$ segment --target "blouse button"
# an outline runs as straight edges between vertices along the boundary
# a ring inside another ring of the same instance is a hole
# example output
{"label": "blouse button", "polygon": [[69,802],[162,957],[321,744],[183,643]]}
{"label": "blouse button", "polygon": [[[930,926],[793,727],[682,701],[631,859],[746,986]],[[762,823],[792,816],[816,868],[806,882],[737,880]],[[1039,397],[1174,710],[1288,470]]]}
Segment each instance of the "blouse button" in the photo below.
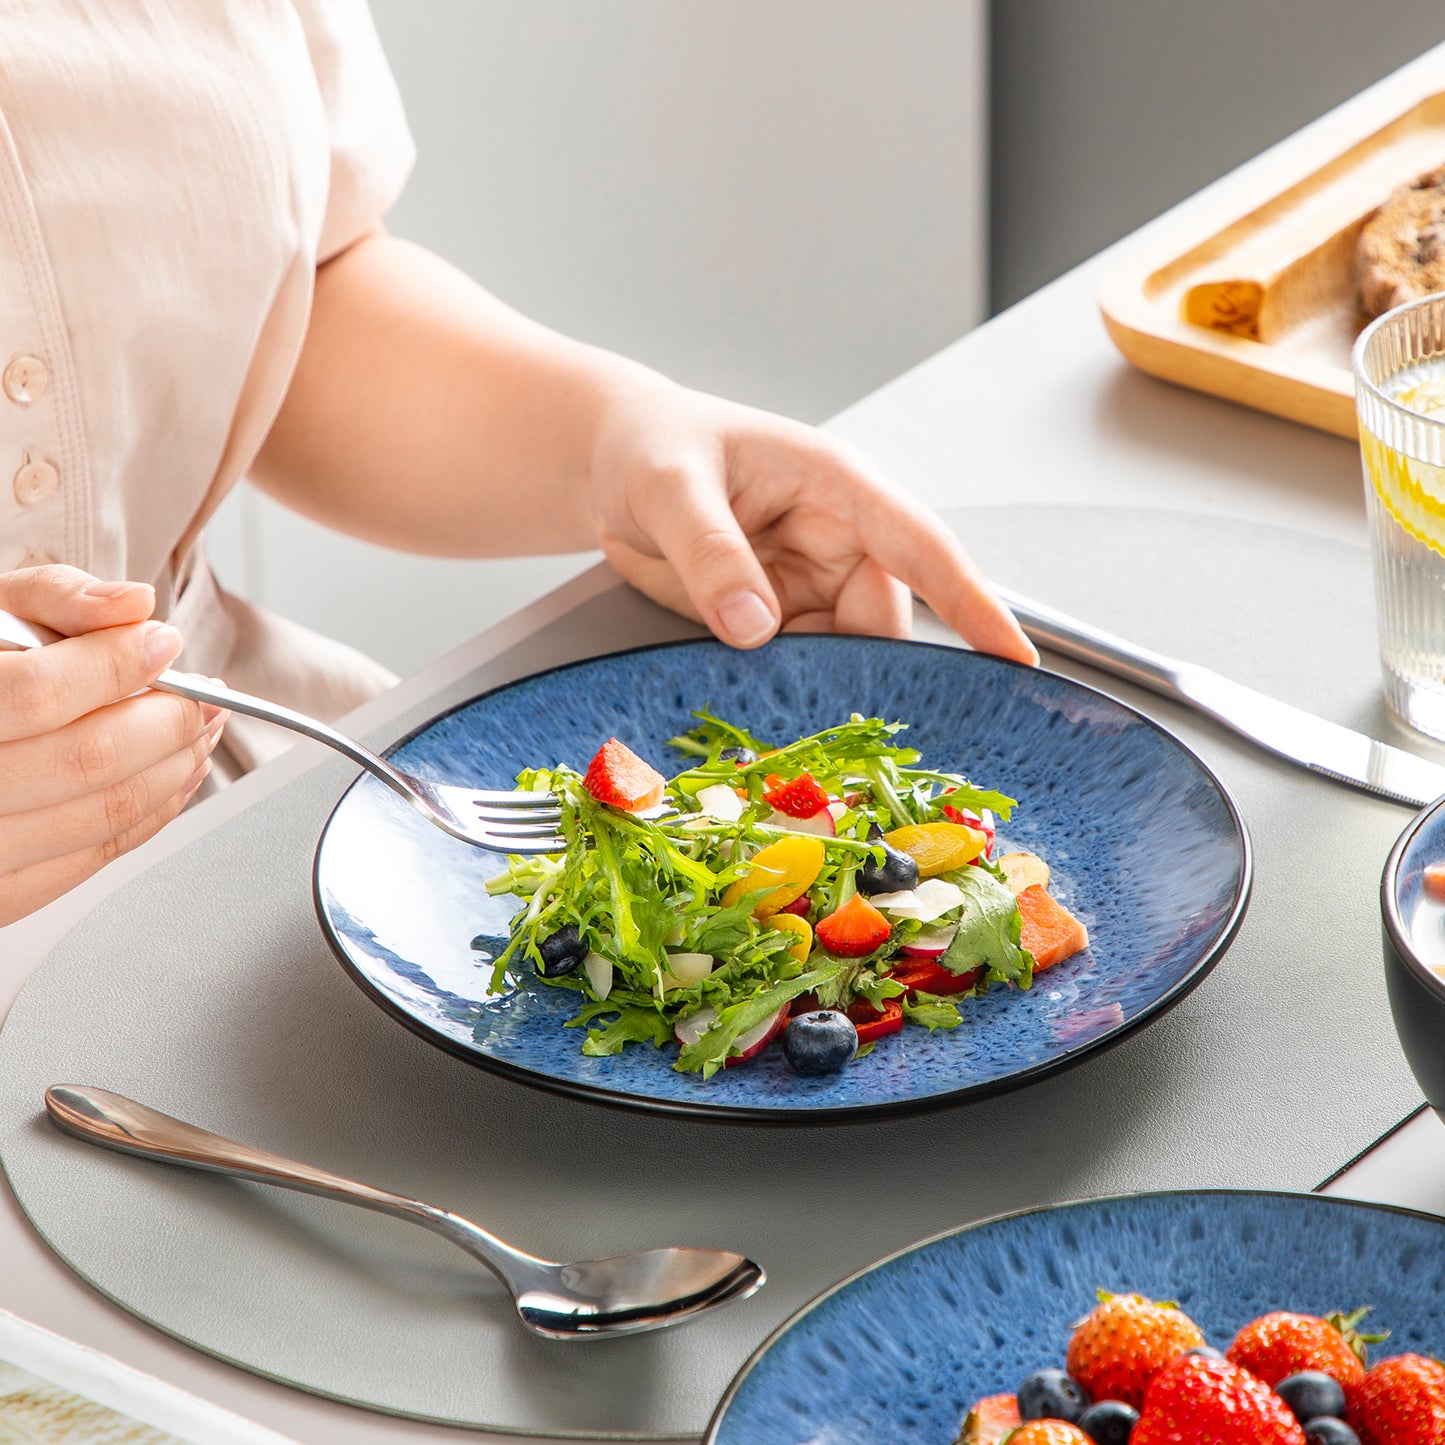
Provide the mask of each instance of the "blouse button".
{"label": "blouse button", "polygon": [[8,398],[18,406],[27,406],[44,395],[49,383],[49,371],[44,361],[34,356],[24,355],[11,360],[0,377],[0,382]]}
{"label": "blouse button", "polygon": [[26,462],[14,474],[13,489],[16,500],[23,506],[32,506],[51,496],[58,488],[60,479],[58,471],[50,462]]}

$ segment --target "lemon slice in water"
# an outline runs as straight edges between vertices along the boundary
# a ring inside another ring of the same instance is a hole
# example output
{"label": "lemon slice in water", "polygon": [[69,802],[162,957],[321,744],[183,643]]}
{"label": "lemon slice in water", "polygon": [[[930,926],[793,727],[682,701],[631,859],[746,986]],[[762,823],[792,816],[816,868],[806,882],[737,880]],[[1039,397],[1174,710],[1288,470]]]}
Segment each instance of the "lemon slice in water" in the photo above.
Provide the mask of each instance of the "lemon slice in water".
{"label": "lemon slice in water", "polygon": [[[1362,427],[1360,434],[1365,470],[1382,504],[1407,533],[1445,558],[1445,468],[1403,456]],[[1441,409],[1445,411],[1445,394],[1441,394]]]}

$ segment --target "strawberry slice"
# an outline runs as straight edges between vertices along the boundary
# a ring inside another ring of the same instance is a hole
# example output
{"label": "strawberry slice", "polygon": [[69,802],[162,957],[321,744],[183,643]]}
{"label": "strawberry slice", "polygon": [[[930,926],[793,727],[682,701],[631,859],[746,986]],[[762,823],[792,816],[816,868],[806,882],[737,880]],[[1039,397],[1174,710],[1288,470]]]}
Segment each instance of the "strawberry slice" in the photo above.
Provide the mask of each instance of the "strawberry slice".
{"label": "strawberry slice", "polygon": [[1011,1394],[1000,1394],[982,1399],[975,1403],[964,1419],[958,1445],[999,1445],[1023,1425],[1015,1396]]}
{"label": "strawberry slice", "polygon": [[584,778],[584,787],[596,801],[630,811],[639,811],[655,806],[663,800],[666,778],[614,737],[607,740],[590,763]]}
{"label": "strawberry slice", "polygon": [[855,894],[849,901],[833,913],[819,920],[815,928],[816,937],[825,950],[837,957],[861,957],[881,946],[890,936],[892,928],[885,916],[861,894]]}
{"label": "strawberry slice", "polygon": [[766,786],[764,798],[775,811],[799,819],[810,818],[827,807],[830,800],[826,792],[809,773],[805,772],[794,779],[784,781],[779,775],[769,774],[765,780]]}

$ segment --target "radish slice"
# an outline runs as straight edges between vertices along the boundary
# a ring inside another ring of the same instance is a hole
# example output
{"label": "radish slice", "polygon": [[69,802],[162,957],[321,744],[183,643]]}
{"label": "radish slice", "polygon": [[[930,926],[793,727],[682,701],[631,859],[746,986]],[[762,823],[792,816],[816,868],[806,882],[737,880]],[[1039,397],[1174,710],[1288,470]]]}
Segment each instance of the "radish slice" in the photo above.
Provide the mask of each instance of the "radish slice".
{"label": "radish slice", "polygon": [[715,962],[714,957],[705,953],[680,951],[667,954],[667,968],[660,974],[663,990],[689,986],[708,976],[712,972]]}
{"label": "radish slice", "polygon": [[841,799],[836,799],[827,804],[827,810],[836,825],[837,820],[848,810],[848,804]]}
{"label": "radish slice", "polygon": [[837,835],[832,812],[826,807],[807,818],[798,818],[775,810],[763,821],[768,826],[792,832],[809,834],[825,837],[831,837]]}
{"label": "radish slice", "polygon": [[607,999],[613,984],[613,963],[606,957],[591,951],[584,960],[583,967],[598,1001]]}
{"label": "radish slice", "polygon": [[957,932],[957,925],[950,925],[942,928],[925,929],[919,933],[915,939],[899,948],[901,956],[936,961],[942,957]]}
{"label": "radish slice", "polygon": [[732,788],[722,784],[717,784],[699,790],[696,796],[700,811],[716,821],[735,822],[741,818],[745,802]]}
{"label": "radish slice", "polygon": [[[729,1067],[749,1061],[770,1044],[786,1025],[790,1011],[790,1005],[784,1005],[767,1019],[735,1040],[723,1066]],[[682,1045],[692,1044],[701,1039],[717,1021],[717,1012],[707,1005],[676,1021],[674,1029],[675,1038]]]}
{"label": "radish slice", "polygon": [[964,894],[956,885],[940,878],[931,878],[921,882],[913,889],[895,893],[874,895],[869,901],[877,908],[897,918],[911,918],[927,924],[964,903]]}
{"label": "radish slice", "polygon": [[768,1019],[734,1041],[733,1048],[739,1052],[730,1053],[726,1061],[726,1067],[749,1061],[769,1045],[785,1026],[790,1014],[790,1007],[785,1005]]}
{"label": "radish slice", "polygon": [[696,1043],[717,1021],[717,1011],[706,1005],[676,1020],[673,1034],[679,1043],[686,1046]]}

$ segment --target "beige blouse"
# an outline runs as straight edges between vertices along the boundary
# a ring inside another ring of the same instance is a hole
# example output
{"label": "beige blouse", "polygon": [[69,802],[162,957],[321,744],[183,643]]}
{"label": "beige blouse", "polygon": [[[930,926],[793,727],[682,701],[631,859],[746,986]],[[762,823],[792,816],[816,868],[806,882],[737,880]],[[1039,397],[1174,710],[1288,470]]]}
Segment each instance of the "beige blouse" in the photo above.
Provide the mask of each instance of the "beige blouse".
{"label": "beige blouse", "polygon": [[[222,593],[206,570],[199,540],[203,523],[254,458],[284,396],[305,332],[317,266],[377,222],[400,192],[415,155],[398,96],[364,0],[5,0],[0,7],[0,570],[56,559],[107,577],[147,581],[188,642],[178,665],[331,717],[394,680],[374,663]],[[265,725],[233,718],[219,772],[250,766],[292,739]]]}

